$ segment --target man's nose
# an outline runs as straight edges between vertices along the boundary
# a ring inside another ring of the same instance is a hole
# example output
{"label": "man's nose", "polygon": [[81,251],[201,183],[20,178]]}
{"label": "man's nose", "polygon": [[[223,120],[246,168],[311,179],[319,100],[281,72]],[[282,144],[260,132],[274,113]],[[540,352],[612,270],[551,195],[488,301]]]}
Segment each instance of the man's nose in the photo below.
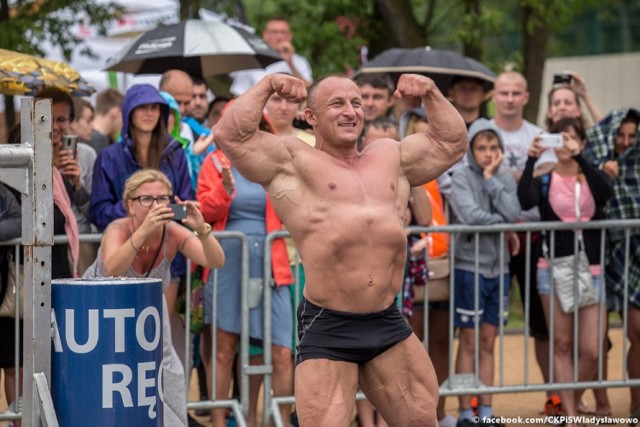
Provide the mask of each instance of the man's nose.
{"label": "man's nose", "polygon": [[355,109],[353,105],[349,103],[347,103],[343,111],[343,114],[351,116],[355,116]]}

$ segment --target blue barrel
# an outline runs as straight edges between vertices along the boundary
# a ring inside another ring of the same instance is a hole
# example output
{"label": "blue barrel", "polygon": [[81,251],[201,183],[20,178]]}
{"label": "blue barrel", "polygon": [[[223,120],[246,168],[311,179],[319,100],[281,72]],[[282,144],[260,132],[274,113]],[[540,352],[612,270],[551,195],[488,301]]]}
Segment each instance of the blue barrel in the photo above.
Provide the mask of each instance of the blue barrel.
{"label": "blue barrel", "polygon": [[66,427],[81,426],[163,426],[162,384],[161,367],[163,351],[163,329],[162,282],[156,279],[98,278],[94,279],[61,279],[52,281],[52,319],[54,323],[54,336],[52,348],[51,389],[59,424]]}

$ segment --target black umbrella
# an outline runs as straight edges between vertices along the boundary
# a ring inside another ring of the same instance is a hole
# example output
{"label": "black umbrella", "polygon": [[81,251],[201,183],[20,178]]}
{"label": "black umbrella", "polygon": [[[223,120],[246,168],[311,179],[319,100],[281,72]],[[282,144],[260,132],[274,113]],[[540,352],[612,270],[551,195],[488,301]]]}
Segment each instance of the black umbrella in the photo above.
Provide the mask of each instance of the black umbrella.
{"label": "black umbrella", "polygon": [[356,73],[391,73],[395,78],[404,73],[413,73],[425,75],[432,78],[442,93],[446,95],[455,76],[478,78],[483,84],[486,92],[490,91],[493,87],[496,77],[494,73],[481,63],[476,60],[451,51],[432,49],[428,47],[420,47],[418,48],[393,48],[384,51],[372,59]]}
{"label": "black umbrella", "polygon": [[159,74],[170,69],[180,69],[190,74],[203,77],[224,74],[239,70],[261,68],[281,60],[281,56],[259,37],[242,29],[234,27],[222,22],[195,20],[187,20],[177,24],[161,26],[142,34],[133,42],[118,53],[107,65],[106,70],[126,72],[136,74]]}

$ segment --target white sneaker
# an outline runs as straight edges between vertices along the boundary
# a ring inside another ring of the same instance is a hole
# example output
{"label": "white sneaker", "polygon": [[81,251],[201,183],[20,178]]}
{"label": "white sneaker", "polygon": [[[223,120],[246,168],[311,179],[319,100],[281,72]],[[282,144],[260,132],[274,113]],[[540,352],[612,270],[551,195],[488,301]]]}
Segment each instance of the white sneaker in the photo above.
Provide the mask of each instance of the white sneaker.
{"label": "white sneaker", "polygon": [[438,423],[439,427],[456,427],[457,419],[450,415],[446,415],[443,419],[439,420]]}

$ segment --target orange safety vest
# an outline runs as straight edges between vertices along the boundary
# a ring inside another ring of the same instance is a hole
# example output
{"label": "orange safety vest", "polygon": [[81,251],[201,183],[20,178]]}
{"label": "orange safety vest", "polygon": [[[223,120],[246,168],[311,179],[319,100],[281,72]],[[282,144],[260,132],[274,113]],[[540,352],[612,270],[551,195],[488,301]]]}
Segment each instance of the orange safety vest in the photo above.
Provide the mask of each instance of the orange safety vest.
{"label": "orange safety vest", "polygon": [[[442,197],[436,180],[433,180],[423,185],[430,201],[432,213],[432,218],[430,226],[436,226],[447,225],[447,220],[445,215]],[[428,246],[428,256],[431,258],[435,258],[444,256],[448,253],[449,237],[449,233],[437,232],[429,233],[430,239],[430,243]]]}

